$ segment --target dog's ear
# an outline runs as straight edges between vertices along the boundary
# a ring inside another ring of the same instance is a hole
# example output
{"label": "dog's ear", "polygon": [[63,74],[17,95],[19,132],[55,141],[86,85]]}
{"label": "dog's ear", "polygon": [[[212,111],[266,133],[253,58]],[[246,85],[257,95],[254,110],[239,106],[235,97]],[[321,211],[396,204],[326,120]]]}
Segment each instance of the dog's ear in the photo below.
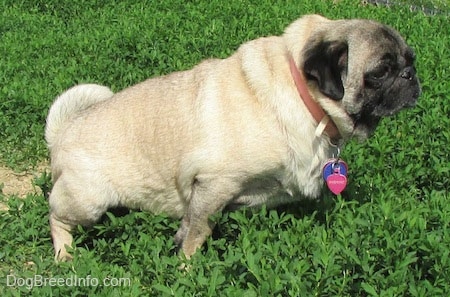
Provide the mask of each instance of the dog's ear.
{"label": "dog's ear", "polygon": [[347,43],[338,41],[330,42],[319,41],[310,43],[304,50],[303,54],[304,60],[303,70],[307,79],[312,79],[317,81],[320,91],[327,96],[334,100],[341,100],[344,95],[344,89],[342,79],[342,75],[347,72],[348,51],[348,47]]}

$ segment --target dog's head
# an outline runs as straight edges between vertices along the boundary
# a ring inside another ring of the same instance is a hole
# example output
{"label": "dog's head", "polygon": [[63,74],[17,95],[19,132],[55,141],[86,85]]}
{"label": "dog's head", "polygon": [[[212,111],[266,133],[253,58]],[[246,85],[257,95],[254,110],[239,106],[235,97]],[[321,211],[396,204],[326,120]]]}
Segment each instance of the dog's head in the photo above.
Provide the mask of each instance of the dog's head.
{"label": "dog's head", "polygon": [[[370,20],[341,20],[331,21],[320,17],[317,26],[311,26],[311,31],[301,52],[302,69],[305,76],[324,96],[330,102],[320,102],[324,108],[336,122],[341,134],[349,136],[355,136],[361,139],[367,138],[375,129],[381,117],[393,115],[404,108],[415,106],[421,91],[414,64],[415,57],[414,53],[397,31],[389,27]],[[352,121],[342,126],[342,118],[347,118],[346,122]]]}

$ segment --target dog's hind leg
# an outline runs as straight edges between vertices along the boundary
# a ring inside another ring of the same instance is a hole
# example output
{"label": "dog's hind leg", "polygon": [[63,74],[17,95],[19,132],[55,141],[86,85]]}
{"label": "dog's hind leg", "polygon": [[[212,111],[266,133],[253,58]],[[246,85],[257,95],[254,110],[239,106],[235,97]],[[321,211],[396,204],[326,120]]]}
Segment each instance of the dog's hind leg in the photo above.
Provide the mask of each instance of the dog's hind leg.
{"label": "dog's hind leg", "polygon": [[55,251],[55,261],[69,261],[72,259],[72,255],[69,254],[65,246],[71,247],[73,239],[71,233],[71,232],[74,227],[73,225],[65,223],[61,221],[51,212],[49,220],[52,238]]}
{"label": "dog's hind leg", "polygon": [[72,239],[71,231],[78,225],[89,226],[95,223],[107,210],[111,206],[115,206],[108,203],[109,193],[95,183],[90,183],[86,180],[83,181],[82,176],[73,177],[67,180],[63,174],[55,182],[49,198],[50,210],[50,216],[49,220],[52,238],[55,251],[55,260],[60,261],[70,260],[72,257],[67,251],[66,246],[72,247]]}

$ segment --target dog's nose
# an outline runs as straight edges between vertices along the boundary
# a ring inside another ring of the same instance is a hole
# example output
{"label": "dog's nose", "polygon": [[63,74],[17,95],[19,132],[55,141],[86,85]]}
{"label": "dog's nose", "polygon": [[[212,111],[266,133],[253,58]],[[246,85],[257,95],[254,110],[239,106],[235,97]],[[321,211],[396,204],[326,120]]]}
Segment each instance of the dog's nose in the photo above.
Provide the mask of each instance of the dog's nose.
{"label": "dog's nose", "polygon": [[412,80],[415,73],[415,71],[413,67],[409,66],[410,67],[406,67],[401,74],[401,77],[408,80]]}

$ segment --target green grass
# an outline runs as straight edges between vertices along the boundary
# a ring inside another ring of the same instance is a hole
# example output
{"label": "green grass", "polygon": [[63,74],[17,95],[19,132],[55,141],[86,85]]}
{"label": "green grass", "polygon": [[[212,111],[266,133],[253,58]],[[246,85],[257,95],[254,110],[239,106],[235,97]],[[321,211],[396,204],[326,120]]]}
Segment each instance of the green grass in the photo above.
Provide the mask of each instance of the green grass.
{"label": "green grass", "polygon": [[428,12],[433,12],[432,10],[443,13],[449,13],[450,5],[448,1],[449,0],[392,0],[394,1],[386,0],[379,0],[379,2],[390,3],[394,3],[400,5],[409,6],[407,7],[412,6],[417,9],[421,8],[423,11]]}
{"label": "green grass", "polygon": [[[126,295],[177,296],[447,296],[450,291],[450,196],[450,123],[448,38],[450,31],[450,21],[444,16],[431,17],[397,6],[390,8],[358,5],[356,1],[324,2],[312,0],[299,2],[295,1],[149,1],[145,4],[123,1],[113,4],[79,0],[75,1],[2,1],[0,24],[0,161],[18,170],[46,159],[48,154],[42,137],[47,110],[56,95],[76,83],[95,82],[110,86],[116,91],[149,77],[189,68],[207,57],[227,57],[244,41],[267,35],[280,34],[285,26],[302,14],[315,12],[333,18],[373,18],[397,28],[416,51],[418,72],[422,82],[423,94],[417,107],[383,121],[372,139],[364,143],[352,142],[343,149],[343,156],[350,168],[350,185],[339,200],[326,192],[318,202],[297,204],[274,210],[243,210],[216,217],[219,223],[214,235],[194,257],[189,272],[177,270],[180,262],[172,239],[180,223],[164,217],[135,211],[121,216],[110,214],[92,228],[79,228],[74,237],[77,245],[74,262],[55,264],[47,219],[48,209],[46,197],[32,193],[22,200],[0,194],[0,200],[7,201],[10,211],[0,211],[0,296],[85,296],[122,296]],[[98,279],[124,278],[130,280],[130,286],[43,286],[30,289],[25,286],[7,287],[7,275],[24,279],[39,276],[49,278],[92,277]],[[50,187],[48,176],[42,175],[35,182],[43,188]]]}

